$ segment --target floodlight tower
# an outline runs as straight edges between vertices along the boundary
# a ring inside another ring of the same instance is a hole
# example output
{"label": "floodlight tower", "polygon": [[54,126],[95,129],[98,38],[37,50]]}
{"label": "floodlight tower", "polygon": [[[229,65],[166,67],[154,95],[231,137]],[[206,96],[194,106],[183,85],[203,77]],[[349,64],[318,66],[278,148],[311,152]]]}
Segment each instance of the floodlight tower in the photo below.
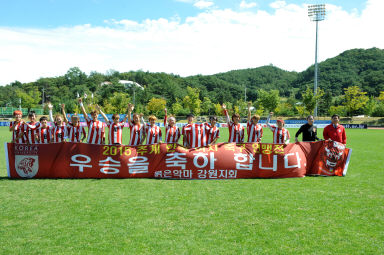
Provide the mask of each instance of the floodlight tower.
{"label": "floodlight tower", "polygon": [[[317,4],[313,5],[309,5],[308,8],[308,16],[310,17],[311,21],[315,21],[316,23],[316,32],[315,53],[315,63],[314,82],[314,95],[316,96],[317,91],[318,79],[318,65],[317,61],[318,47],[318,22],[324,20],[326,12],[325,8],[325,4]],[[317,117],[317,100],[316,103],[314,113],[314,117]]]}

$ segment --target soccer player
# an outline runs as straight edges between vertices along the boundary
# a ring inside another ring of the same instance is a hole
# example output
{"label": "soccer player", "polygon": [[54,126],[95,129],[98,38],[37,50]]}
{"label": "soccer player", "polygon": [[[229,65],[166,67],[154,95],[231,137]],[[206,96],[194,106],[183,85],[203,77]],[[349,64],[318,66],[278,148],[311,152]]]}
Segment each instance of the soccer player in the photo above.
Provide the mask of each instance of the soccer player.
{"label": "soccer player", "polygon": [[267,125],[273,133],[273,143],[278,144],[288,144],[290,140],[290,135],[288,130],[284,128],[284,120],[280,119],[277,119],[277,126],[272,126],[269,122],[273,114],[273,112],[270,112],[270,113],[267,120]]}
{"label": "soccer player", "polygon": [[[178,143],[178,141],[181,135],[180,129],[176,126],[176,121],[175,117],[172,116],[167,119],[167,109],[165,107],[164,111],[165,111],[164,123],[166,135],[165,136],[165,143]],[[168,119],[168,124],[167,126],[167,121]]]}
{"label": "soccer player", "polygon": [[248,105],[248,110],[247,129],[248,138],[247,142],[250,143],[261,142],[261,139],[263,135],[263,130],[261,125],[259,124],[258,123],[260,119],[260,116],[258,115],[253,115],[251,118],[251,102],[249,102]]}
{"label": "soccer player", "polygon": [[184,125],[182,128],[183,142],[183,146],[188,148],[189,147],[190,147],[188,142],[187,139],[186,128],[189,128],[190,126],[194,127],[195,124],[193,123],[194,121],[194,115],[192,113],[187,115],[187,125]]}
{"label": "soccer player", "polygon": [[243,143],[244,141],[244,127],[241,125],[240,120],[240,115],[236,113],[235,112],[232,116],[232,121],[230,120],[227,109],[225,104],[223,104],[222,107],[226,116],[226,121],[228,126],[229,132],[229,137],[228,142],[231,143],[233,142],[238,143]]}
{"label": "soccer player", "polygon": [[30,111],[28,115],[29,122],[25,123],[24,122],[23,129],[25,137],[25,141],[29,144],[35,144],[37,143],[36,139],[37,129],[41,123],[36,121],[36,115],[34,111]]}
{"label": "soccer player", "polygon": [[[55,143],[65,142],[67,137],[67,132],[66,134],[67,129],[65,124],[63,116],[59,114],[56,114],[54,118],[53,117],[52,113],[53,105],[50,103],[48,103],[49,113],[50,121],[55,125],[51,128],[52,130],[52,142]],[[63,109],[63,105],[61,105],[61,109]]]}
{"label": "soccer player", "polygon": [[25,143],[23,127],[24,120],[23,122],[22,117],[22,112],[18,110],[15,110],[13,114],[15,121],[11,122],[10,125],[9,129],[12,134],[12,143]]}
{"label": "soccer player", "polygon": [[217,117],[215,116],[210,116],[209,119],[210,123],[208,124],[209,123],[205,124],[209,127],[208,136],[208,144],[209,146],[214,145],[220,136],[220,131],[218,127],[216,125],[217,121]]}
{"label": "soccer player", "polygon": [[121,123],[119,114],[113,114],[112,117],[112,122],[111,122],[101,109],[99,105],[96,105],[97,109],[105,120],[109,129],[108,136],[108,141],[110,145],[121,145],[122,143],[122,134],[124,126],[128,118],[128,114],[125,115],[125,117]]}
{"label": "soccer player", "polygon": [[154,144],[163,142],[162,141],[162,133],[160,127],[156,125],[156,123],[157,117],[152,115],[150,117],[149,115],[149,120],[150,124],[148,125],[147,123],[145,126],[146,138],[146,145]]}
{"label": "soccer player", "polygon": [[[142,114],[133,113],[133,114],[131,119],[131,114],[134,109],[134,105],[133,104],[129,104],[128,111],[128,120],[130,132],[130,137],[129,146],[135,146],[140,145],[144,142],[145,136],[145,126],[144,122],[142,118]],[[141,119],[143,123],[140,123],[140,119]]]}
{"label": "soccer player", "polygon": [[208,135],[210,128],[209,126],[203,123],[204,124],[197,124],[193,123],[194,119],[194,115],[190,113],[187,117],[188,123],[187,125],[183,127],[183,139],[185,139],[185,144],[184,146],[188,148],[195,148],[205,146],[209,145],[208,144]]}
{"label": "soccer player", "polygon": [[39,127],[37,129],[36,140],[41,144],[47,144],[52,142],[52,133],[53,128],[48,126],[48,118],[45,116],[44,116],[39,119],[40,123]]}
{"label": "soccer player", "polygon": [[302,132],[302,141],[305,142],[312,142],[320,139],[317,136],[317,128],[318,127],[314,126],[314,117],[311,115],[310,114],[307,118],[307,123],[301,126],[299,130],[296,132],[295,137],[295,142],[298,142],[298,137]]}
{"label": "soccer player", "polygon": [[85,140],[86,136],[85,128],[84,127],[80,125],[80,119],[78,115],[76,114],[72,115],[71,118],[71,122],[69,122],[66,116],[65,110],[65,106],[63,103],[62,108],[64,118],[64,122],[67,123],[67,130],[68,141],[71,142],[78,142],[76,143],[82,142]]}
{"label": "soccer player", "polygon": [[339,115],[335,114],[332,117],[332,123],[328,125],[324,128],[323,133],[324,140],[329,140],[336,141],[341,143],[346,144],[347,139],[346,136],[345,128],[341,125],[339,123],[340,118]]}
{"label": "soccer player", "polygon": [[88,132],[87,143],[94,144],[105,144],[105,129],[106,125],[105,123],[98,120],[98,116],[99,112],[96,110],[90,112],[92,120],[91,118],[90,120],[86,112],[81,98],[79,98],[80,107],[86,121],[88,128]]}

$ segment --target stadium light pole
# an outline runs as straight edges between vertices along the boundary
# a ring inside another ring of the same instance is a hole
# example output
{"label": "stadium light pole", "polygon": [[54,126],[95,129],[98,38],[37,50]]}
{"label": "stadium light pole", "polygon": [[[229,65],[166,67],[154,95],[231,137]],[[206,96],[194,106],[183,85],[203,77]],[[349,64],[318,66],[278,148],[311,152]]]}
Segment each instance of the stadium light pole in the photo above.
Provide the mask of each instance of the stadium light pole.
{"label": "stadium light pole", "polygon": [[[315,52],[315,61],[314,82],[314,95],[315,97],[317,93],[318,81],[318,65],[317,61],[318,49],[318,22],[324,20],[326,12],[325,8],[325,4],[316,4],[314,5],[309,5],[308,8],[308,15],[311,21],[315,21],[316,23],[316,31]],[[317,100],[316,103],[314,111],[314,117],[317,117]]]}

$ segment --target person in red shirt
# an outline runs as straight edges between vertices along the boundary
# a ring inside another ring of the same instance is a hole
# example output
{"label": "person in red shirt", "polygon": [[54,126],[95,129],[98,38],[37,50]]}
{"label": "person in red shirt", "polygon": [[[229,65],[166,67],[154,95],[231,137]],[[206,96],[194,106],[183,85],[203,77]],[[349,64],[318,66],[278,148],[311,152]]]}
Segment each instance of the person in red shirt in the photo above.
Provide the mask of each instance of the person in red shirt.
{"label": "person in red shirt", "polygon": [[80,107],[86,121],[88,128],[88,132],[87,143],[96,144],[105,144],[105,129],[106,125],[105,123],[98,120],[99,111],[95,110],[90,112],[92,120],[91,118],[90,120],[86,112],[81,98],[79,98],[79,101]]}
{"label": "person in red shirt", "polygon": [[125,117],[121,123],[120,120],[120,115],[116,113],[112,115],[112,121],[110,121],[103,111],[101,109],[99,105],[96,105],[96,109],[99,111],[103,118],[104,118],[105,122],[109,129],[108,134],[108,143],[111,145],[121,145],[122,143],[122,135],[124,126],[128,118],[128,112],[125,116]]}
{"label": "person in red shirt", "polygon": [[145,124],[146,140],[146,145],[148,145],[160,143],[162,142],[162,132],[159,126],[156,125],[157,116],[151,115],[148,119],[150,123],[149,124]]}
{"label": "person in red shirt", "polygon": [[24,122],[22,119],[22,112],[17,110],[16,109],[13,114],[15,121],[11,122],[10,125],[9,129],[12,134],[12,143],[25,143],[24,137],[23,126]]}
{"label": "person in red shirt", "polygon": [[68,141],[70,142],[74,142],[78,143],[84,141],[86,137],[85,127],[80,125],[80,119],[78,115],[74,113],[71,117],[71,122],[69,122],[66,116],[65,110],[65,106],[63,103],[62,108],[64,118],[64,122],[68,125],[66,125],[67,129],[67,133]]}
{"label": "person in red shirt", "polygon": [[25,139],[25,141],[29,144],[35,144],[38,142],[35,140],[37,132],[37,129],[41,123],[36,121],[36,115],[34,111],[30,111],[28,115],[28,120],[29,118],[30,122],[24,123],[23,128]]}
{"label": "person in red shirt", "polygon": [[260,117],[259,115],[253,115],[251,118],[251,102],[249,102],[248,105],[248,113],[247,130],[248,138],[247,142],[250,143],[261,142],[261,139],[263,135],[263,130],[261,124],[258,124]]}
{"label": "person in red shirt", "polygon": [[341,143],[346,144],[347,139],[346,136],[345,128],[341,125],[339,123],[340,118],[339,115],[335,114],[332,117],[332,123],[324,128],[323,133],[324,140],[329,140],[336,141]]}
{"label": "person in red shirt", "polygon": [[[52,132],[51,136],[52,140],[51,142],[56,143],[65,142],[67,138],[67,132],[66,123],[64,122],[64,118],[61,114],[56,114],[54,118],[52,113],[53,105],[50,103],[48,103],[50,121],[54,124],[51,128]],[[64,104],[62,104],[61,107],[62,112],[63,112]]]}
{"label": "person in red shirt", "polygon": [[210,116],[209,119],[210,123],[209,124],[207,123],[205,124],[209,127],[208,140],[208,145],[211,146],[215,144],[216,142],[220,137],[220,131],[218,127],[216,125],[217,121],[217,117],[215,116]]}
{"label": "person in red shirt", "polygon": [[[131,120],[131,114],[134,109],[134,105],[133,104],[129,104],[128,111],[128,120],[130,132],[130,137],[129,146],[136,146],[141,145],[144,141],[146,136],[145,135],[145,126],[144,121],[142,117],[142,114],[133,113],[132,118]],[[142,123],[139,123],[141,119]]]}
{"label": "person in red shirt", "polygon": [[229,143],[235,142],[236,143],[243,143],[244,141],[244,128],[242,124],[240,122],[240,115],[236,113],[235,112],[232,116],[232,121],[229,117],[227,109],[225,104],[222,104],[222,108],[226,117],[226,121],[228,126],[229,132],[228,144]]}
{"label": "person in red shirt", "polygon": [[47,144],[52,142],[52,132],[53,128],[48,126],[48,118],[45,116],[44,116],[39,119],[40,124],[38,128],[37,127],[36,141],[41,144]]}
{"label": "person in red shirt", "polygon": [[[165,131],[165,138],[164,142],[167,143],[178,143],[178,141],[181,135],[180,129],[176,126],[176,121],[175,117],[171,116],[172,117],[167,118],[167,110],[166,108],[164,109],[165,113],[164,121]],[[167,119],[168,121],[168,126],[167,123]]]}
{"label": "person in red shirt", "polygon": [[278,144],[288,144],[290,140],[290,135],[289,131],[285,128],[284,127],[284,120],[280,119],[277,119],[277,126],[273,126],[269,123],[271,118],[273,114],[273,112],[270,112],[269,116],[268,116],[266,125],[268,126],[273,133],[273,143]]}

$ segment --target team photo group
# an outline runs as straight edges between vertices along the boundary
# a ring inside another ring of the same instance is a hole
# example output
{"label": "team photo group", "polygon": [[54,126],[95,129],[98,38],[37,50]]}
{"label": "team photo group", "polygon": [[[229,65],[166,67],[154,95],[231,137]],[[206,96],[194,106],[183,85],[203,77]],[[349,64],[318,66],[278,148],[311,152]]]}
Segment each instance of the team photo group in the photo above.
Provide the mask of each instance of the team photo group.
{"label": "team photo group", "polygon": [[[14,121],[9,124],[13,143],[41,144],[67,142],[86,142],[92,144],[106,144],[105,137],[108,136],[108,145],[122,145],[123,129],[127,123],[129,130],[129,146],[147,145],[161,143],[179,143],[181,136],[183,146],[187,148],[196,148],[215,144],[220,137],[220,130],[217,125],[217,116],[209,116],[209,122],[197,124],[193,114],[187,115],[187,123],[180,129],[176,125],[176,120],[174,116],[168,117],[166,107],[164,121],[165,132],[164,141],[161,128],[156,123],[157,117],[153,115],[149,116],[146,123],[142,114],[133,113],[134,105],[129,103],[126,116],[121,122],[119,113],[113,114],[111,121],[97,104],[96,109],[90,112],[91,119],[89,118],[81,98],[78,101],[88,128],[88,135],[84,126],[80,125],[80,118],[77,114],[73,114],[70,122],[67,118],[64,104],[61,105],[61,114],[52,115],[53,106],[49,102],[49,119],[53,124],[48,126],[48,119],[45,115],[37,121],[35,112],[29,112],[28,116],[29,122],[23,122],[21,111],[14,111]],[[248,103],[248,113],[246,127],[240,123],[241,116],[235,112],[230,118],[225,104],[221,105],[225,116],[229,133],[228,143],[253,143],[262,141],[263,133],[263,126],[259,123],[260,115],[251,115],[251,103]],[[269,124],[273,114],[271,111],[267,119],[266,126],[273,132],[273,144],[288,144],[290,140],[290,133],[284,126],[284,119],[277,118],[276,125]],[[346,144],[346,138],[345,129],[339,123],[339,115],[333,115],[331,124],[325,127],[323,134],[325,140],[332,140]],[[314,117],[308,115],[306,124],[302,125],[295,135],[295,142],[298,142],[298,137],[302,132],[304,141],[310,142],[320,140],[317,136],[317,129],[314,125]],[[98,119],[99,114],[104,118],[104,122]],[[245,128],[248,137],[245,142]]]}

